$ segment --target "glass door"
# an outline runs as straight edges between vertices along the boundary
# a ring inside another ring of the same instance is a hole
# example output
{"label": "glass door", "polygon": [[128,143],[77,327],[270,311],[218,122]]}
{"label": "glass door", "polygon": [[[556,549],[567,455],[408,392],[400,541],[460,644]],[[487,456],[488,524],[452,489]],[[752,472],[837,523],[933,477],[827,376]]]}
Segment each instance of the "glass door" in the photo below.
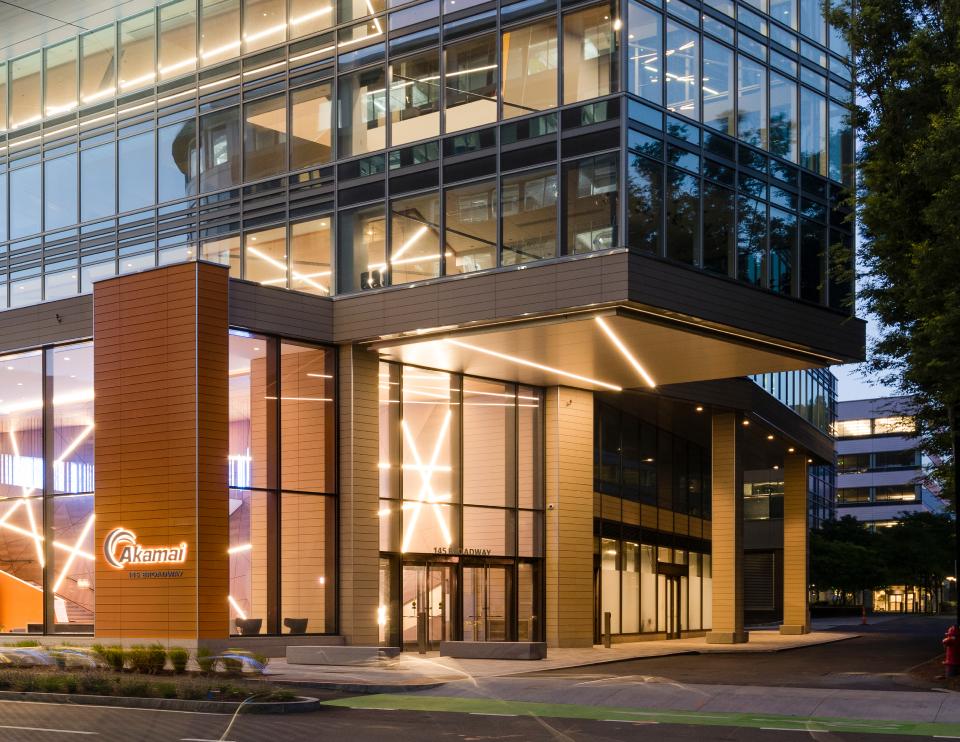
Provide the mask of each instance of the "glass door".
{"label": "glass door", "polygon": [[505,565],[483,565],[479,566],[465,565],[463,571],[463,611],[464,615],[463,636],[465,641],[506,641],[512,624],[510,606],[510,568]]}
{"label": "glass door", "polygon": [[425,564],[404,564],[402,574],[402,595],[401,618],[403,643],[405,649],[418,649],[418,627],[422,621],[425,625],[427,645],[429,649],[439,649],[439,642],[448,640],[452,638],[451,628],[452,624],[453,565],[429,563]]}

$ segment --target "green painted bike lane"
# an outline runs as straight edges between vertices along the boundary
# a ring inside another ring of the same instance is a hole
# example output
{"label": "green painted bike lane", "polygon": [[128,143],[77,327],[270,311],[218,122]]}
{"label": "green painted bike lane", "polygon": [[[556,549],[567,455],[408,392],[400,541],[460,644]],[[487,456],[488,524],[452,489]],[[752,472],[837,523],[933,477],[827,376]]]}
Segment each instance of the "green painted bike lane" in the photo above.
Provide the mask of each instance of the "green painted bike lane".
{"label": "green painted bike lane", "polygon": [[960,739],[960,723],[943,723],[841,718],[805,718],[785,715],[720,712],[673,711],[519,701],[394,694],[378,694],[327,701],[323,705],[356,709],[459,713],[498,716],[523,716],[629,722],[641,724],[669,724],[756,728],[762,730],[859,733],[864,734],[890,734]]}

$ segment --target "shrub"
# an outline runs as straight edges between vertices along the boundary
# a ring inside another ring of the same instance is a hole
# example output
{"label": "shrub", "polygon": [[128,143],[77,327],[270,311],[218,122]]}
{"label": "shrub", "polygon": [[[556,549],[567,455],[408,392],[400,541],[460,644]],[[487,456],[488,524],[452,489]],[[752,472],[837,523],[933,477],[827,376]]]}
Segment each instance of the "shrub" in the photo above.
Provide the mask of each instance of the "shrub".
{"label": "shrub", "polygon": [[202,672],[209,673],[213,671],[213,666],[215,661],[210,649],[206,647],[199,647],[196,652],[196,659]]}
{"label": "shrub", "polygon": [[133,645],[125,653],[127,659],[134,672],[146,674],[150,672],[151,664],[151,652],[145,645]]}
{"label": "shrub", "polygon": [[165,648],[158,642],[147,647],[147,660],[148,672],[152,674],[159,674],[164,671],[166,662],[167,654]]}
{"label": "shrub", "polygon": [[79,679],[79,691],[84,694],[93,695],[111,695],[115,686],[115,682],[110,677],[93,672],[82,674]]}
{"label": "shrub", "polygon": [[178,694],[178,689],[175,683],[166,681],[157,683],[155,687],[156,692],[161,698],[170,699],[177,698]]}
{"label": "shrub", "polygon": [[23,648],[30,647],[40,647],[41,645],[40,641],[29,639],[19,640],[8,645],[12,647],[19,647]]}
{"label": "shrub", "polygon": [[138,679],[130,679],[124,678],[119,681],[117,691],[120,696],[133,697],[149,697],[150,693],[150,686],[146,681]]}
{"label": "shrub", "polygon": [[230,675],[238,675],[242,673],[243,669],[243,663],[241,659],[229,656],[223,656],[221,660],[224,672]]}
{"label": "shrub", "polygon": [[32,692],[40,690],[39,683],[39,675],[28,672],[24,672],[18,674],[13,683],[13,689],[18,691],[27,692]]}
{"label": "shrub", "polygon": [[206,687],[197,683],[188,682],[180,684],[179,693],[179,697],[185,700],[201,700],[205,698],[207,691]]}
{"label": "shrub", "polygon": [[181,647],[172,647],[167,652],[167,656],[176,674],[181,674],[185,673],[187,664],[190,656],[189,651]]}
{"label": "shrub", "polygon": [[66,691],[64,677],[58,674],[43,674],[36,677],[36,690],[43,692],[54,693],[63,693]]}
{"label": "shrub", "polygon": [[93,652],[115,671],[120,672],[123,670],[125,662],[125,654],[123,648],[115,645],[111,646],[106,646],[99,644],[92,645]]}

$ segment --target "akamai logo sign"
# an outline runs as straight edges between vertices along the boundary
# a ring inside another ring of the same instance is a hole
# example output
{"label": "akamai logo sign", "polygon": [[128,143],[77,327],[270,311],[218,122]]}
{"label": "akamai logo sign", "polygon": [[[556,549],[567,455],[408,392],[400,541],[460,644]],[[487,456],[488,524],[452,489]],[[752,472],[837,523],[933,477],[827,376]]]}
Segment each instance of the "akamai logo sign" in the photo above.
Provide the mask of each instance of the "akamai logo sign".
{"label": "akamai logo sign", "polygon": [[131,531],[119,528],[111,531],[104,540],[103,550],[106,561],[114,568],[122,569],[127,565],[161,564],[182,563],[186,561],[187,553],[187,545],[184,541],[177,547],[142,547],[137,542],[136,535]]}

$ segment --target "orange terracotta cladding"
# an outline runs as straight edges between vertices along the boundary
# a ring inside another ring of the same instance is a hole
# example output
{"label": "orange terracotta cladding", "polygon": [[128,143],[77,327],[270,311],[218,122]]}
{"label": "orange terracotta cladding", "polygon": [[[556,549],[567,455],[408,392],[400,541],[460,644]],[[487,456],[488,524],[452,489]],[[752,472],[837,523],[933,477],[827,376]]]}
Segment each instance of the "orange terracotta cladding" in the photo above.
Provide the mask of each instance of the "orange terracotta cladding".
{"label": "orange terracotta cladding", "polygon": [[[227,502],[228,406],[228,271],[220,266],[191,262],[98,282],[94,288],[96,515],[96,637],[118,639],[155,639],[165,642],[225,637],[228,632],[228,525]],[[105,537],[116,528],[131,530],[144,548],[188,544],[183,563],[111,567],[101,555]],[[179,577],[155,574],[183,570]],[[133,579],[134,572],[149,573]]]}

